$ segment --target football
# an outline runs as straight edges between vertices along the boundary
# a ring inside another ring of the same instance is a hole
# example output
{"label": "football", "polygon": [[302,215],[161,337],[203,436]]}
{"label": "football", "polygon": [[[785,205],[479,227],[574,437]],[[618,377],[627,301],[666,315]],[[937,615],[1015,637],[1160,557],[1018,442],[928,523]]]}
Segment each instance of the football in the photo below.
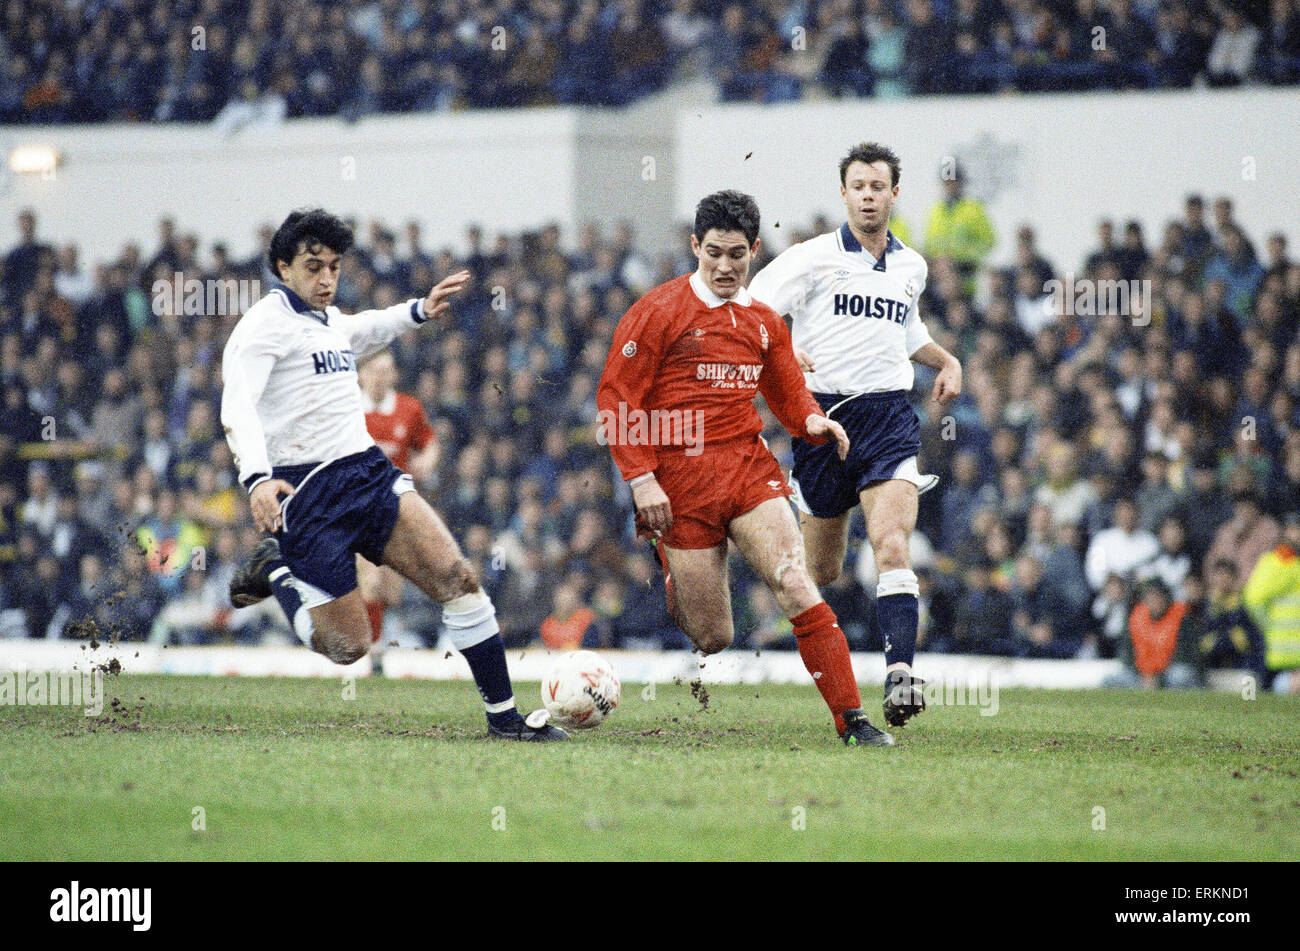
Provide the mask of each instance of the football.
{"label": "football", "polygon": [[560,727],[572,729],[590,729],[600,724],[618,704],[621,694],[621,685],[610,663],[593,651],[580,650],[558,657],[542,681],[541,699],[553,722]]}

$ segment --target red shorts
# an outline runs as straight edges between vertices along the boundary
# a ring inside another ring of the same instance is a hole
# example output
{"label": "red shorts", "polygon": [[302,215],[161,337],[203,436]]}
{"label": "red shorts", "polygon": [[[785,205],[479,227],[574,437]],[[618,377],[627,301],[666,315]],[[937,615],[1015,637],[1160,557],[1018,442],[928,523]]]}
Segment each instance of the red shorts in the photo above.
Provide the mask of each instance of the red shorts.
{"label": "red shorts", "polygon": [[[698,455],[691,456],[679,451],[660,453],[655,474],[657,481],[668,497],[671,508],[672,525],[662,538],[663,544],[676,549],[710,549],[726,540],[728,523],[771,498],[787,498],[791,493],[781,468],[765,443],[758,436],[750,440],[735,440],[706,448]],[[650,535],[638,522],[638,534]]]}

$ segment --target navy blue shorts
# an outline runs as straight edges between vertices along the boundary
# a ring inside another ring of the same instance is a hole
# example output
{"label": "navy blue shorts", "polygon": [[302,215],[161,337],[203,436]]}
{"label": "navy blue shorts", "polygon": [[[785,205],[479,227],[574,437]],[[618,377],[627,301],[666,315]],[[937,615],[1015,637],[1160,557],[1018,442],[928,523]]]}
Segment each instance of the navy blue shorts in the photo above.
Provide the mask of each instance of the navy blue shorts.
{"label": "navy blue shorts", "polygon": [[796,438],[793,442],[792,484],[797,505],[817,517],[834,518],[859,505],[859,491],[871,483],[893,478],[899,465],[918,454],[920,447],[920,428],[919,419],[905,391],[864,394],[848,400],[841,394],[813,394],[822,409],[843,426],[851,443],[847,460],[839,460],[834,439],[817,446]]}
{"label": "navy blue shorts", "polygon": [[398,519],[400,494],[414,489],[411,477],[393,465],[376,445],[364,451],[326,464],[308,464],[273,468],[273,477],[291,482],[297,491],[282,503],[282,528],[277,534],[283,557],[295,578],[318,591],[309,591],[303,602],[310,608],[344,595],[357,587],[356,553],[377,564]]}

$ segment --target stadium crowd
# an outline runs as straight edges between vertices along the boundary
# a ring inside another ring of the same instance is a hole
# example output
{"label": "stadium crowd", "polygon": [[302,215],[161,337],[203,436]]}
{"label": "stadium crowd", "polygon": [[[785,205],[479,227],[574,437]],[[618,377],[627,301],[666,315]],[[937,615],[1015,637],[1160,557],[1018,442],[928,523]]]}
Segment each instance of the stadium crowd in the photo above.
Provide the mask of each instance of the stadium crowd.
{"label": "stadium crowd", "polygon": [[[1263,568],[1286,575],[1300,545],[1300,274],[1283,234],[1250,235],[1226,198],[1207,205],[1194,194],[1154,241],[1135,223],[1099,222],[1095,251],[1064,268],[1044,255],[1029,225],[1019,228],[1011,267],[990,266],[991,226],[956,181],[913,243],[933,251],[920,311],[936,340],[964,361],[965,393],[940,415],[925,401],[930,371],[918,367],[916,395],[923,422],[922,466],[943,480],[922,502],[911,554],[922,584],[921,649],[1034,657],[1125,656],[1133,680],[1195,681],[1212,667],[1265,667],[1259,623],[1294,624],[1274,582],[1255,582]],[[153,240],[128,242],[114,260],[87,267],[74,245],[49,246],[33,213],[23,210],[0,263],[0,624],[10,636],[77,637],[86,618],[124,638],[188,644],[291,636],[273,601],[232,612],[224,592],[236,561],[257,539],[219,422],[221,348],[241,309],[272,286],[264,258],[271,227],[263,226],[251,257],[201,243],[165,218]],[[497,605],[508,644],[688,647],[666,613],[660,577],[647,546],[633,537],[631,497],[594,434],[594,393],[616,322],[642,290],[694,268],[684,226],[678,251],[655,258],[640,251],[632,224],[586,225],[568,242],[557,226],[490,237],[471,226],[459,248],[427,248],[418,225],[358,224],[358,245],[347,255],[338,304],[346,312],[414,297],[463,264],[475,279],[443,327],[411,331],[393,347],[403,389],[421,400],[437,430],[438,463],[421,487],[455,531]],[[855,543],[844,575],[824,591],[855,649],[878,649],[871,550]],[[737,646],[748,649],[793,648],[790,627],[766,588],[733,559]],[[435,643],[439,618],[426,598],[412,595],[390,614],[385,635],[402,643]],[[1069,288],[1134,286],[1128,301],[1054,296],[1050,282],[1077,268]],[[769,445],[788,469],[791,442],[764,407]],[[822,218],[789,238],[796,240],[835,226]]]}
{"label": "stadium crowd", "polygon": [[1020,92],[1300,82],[1300,0],[621,0],[343,0],[306,4],[282,0],[5,0],[0,44],[0,124],[120,121],[217,121],[225,127],[288,117],[384,113],[549,104],[626,105],[679,79],[707,78],[725,101],[788,101],[810,96],[893,96],[945,93]]}

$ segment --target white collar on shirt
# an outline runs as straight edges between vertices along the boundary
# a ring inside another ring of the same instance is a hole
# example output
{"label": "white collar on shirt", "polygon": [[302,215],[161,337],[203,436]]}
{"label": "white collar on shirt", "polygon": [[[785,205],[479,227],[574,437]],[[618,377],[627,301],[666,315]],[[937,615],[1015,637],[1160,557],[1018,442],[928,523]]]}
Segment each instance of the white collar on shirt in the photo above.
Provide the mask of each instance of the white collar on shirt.
{"label": "white collar on shirt", "polygon": [[736,303],[742,306],[751,306],[752,298],[747,288],[741,287],[733,298],[723,298],[719,296],[710,289],[697,271],[690,276],[690,285],[696,296],[710,308],[714,308],[729,303]]}

